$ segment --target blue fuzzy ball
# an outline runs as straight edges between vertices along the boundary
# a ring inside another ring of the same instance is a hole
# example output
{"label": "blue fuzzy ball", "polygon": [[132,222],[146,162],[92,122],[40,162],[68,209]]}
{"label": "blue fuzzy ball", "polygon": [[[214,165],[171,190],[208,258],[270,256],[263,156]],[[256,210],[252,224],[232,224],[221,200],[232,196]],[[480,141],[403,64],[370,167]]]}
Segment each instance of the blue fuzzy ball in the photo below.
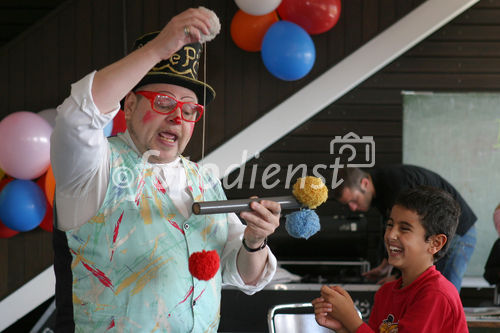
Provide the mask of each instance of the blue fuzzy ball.
{"label": "blue fuzzy ball", "polygon": [[319,218],[315,211],[308,209],[304,209],[299,211],[292,213],[286,216],[285,228],[289,235],[295,238],[302,238],[307,239],[313,235],[320,230]]}

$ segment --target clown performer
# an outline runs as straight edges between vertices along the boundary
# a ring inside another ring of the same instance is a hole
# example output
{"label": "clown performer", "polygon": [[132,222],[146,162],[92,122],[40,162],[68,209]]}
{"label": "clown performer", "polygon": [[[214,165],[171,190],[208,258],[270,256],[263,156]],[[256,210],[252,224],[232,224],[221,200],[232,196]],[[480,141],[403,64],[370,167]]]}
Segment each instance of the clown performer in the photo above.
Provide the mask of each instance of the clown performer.
{"label": "clown performer", "polygon": [[[196,200],[226,200],[220,181],[180,155],[190,140],[196,122],[203,116],[204,106],[214,99],[215,91],[207,84],[197,79],[202,42],[211,40],[221,29],[216,14],[201,7],[187,10],[172,18],[160,32],[147,34],[136,41],[133,52],[116,62],[98,71],[94,71],[72,85],[70,96],[59,106],[55,129],[51,138],[51,159],[56,182],[56,210],[54,242],[56,283],[57,331],[98,332],[111,331],[142,332],[217,332],[222,283],[236,286],[248,295],[257,292],[270,282],[276,270],[276,259],[267,247],[266,239],[278,227],[281,209],[278,203],[267,200],[251,203],[252,210],[239,214],[246,222],[246,227],[234,213],[200,216],[191,214],[191,205]],[[117,137],[106,139],[102,131],[120,109],[121,100],[128,130]]]}

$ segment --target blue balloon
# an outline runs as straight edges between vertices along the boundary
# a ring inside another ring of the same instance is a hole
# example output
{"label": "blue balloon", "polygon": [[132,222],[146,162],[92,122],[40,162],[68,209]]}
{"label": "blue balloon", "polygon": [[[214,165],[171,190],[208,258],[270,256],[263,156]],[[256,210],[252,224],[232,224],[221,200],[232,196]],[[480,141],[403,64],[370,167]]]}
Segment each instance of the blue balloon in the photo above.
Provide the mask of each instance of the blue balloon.
{"label": "blue balloon", "polygon": [[316,53],[313,41],[307,32],[301,27],[294,23],[286,21],[280,21],[275,23],[269,28],[264,36],[261,49],[261,54],[263,62],[268,71],[275,76],[280,79],[288,81],[297,80],[305,76],[312,68],[314,64]]}
{"label": "blue balloon", "polygon": [[104,136],[107,137],[111,136],[113,127],[113,121],[110,121],[106,127],[104,129]]}
{"label": "blue balloon", "polygon": [[18,231],[28,231],[37,227],[42,221],[45,215],[47,207],[43,190],[35,183],[29,180],[25,180],[15,179],[7,184],[0,193],[0,220],[9,228]]}

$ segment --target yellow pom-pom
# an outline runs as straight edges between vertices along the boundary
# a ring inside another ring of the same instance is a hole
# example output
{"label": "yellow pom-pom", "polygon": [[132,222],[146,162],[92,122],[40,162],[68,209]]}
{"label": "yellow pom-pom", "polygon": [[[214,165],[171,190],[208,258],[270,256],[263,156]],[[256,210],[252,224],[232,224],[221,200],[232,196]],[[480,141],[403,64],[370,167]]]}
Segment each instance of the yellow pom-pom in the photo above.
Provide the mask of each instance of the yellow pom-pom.
{"label": "yellow pom-pom", "polygon": [[293,186],[293,194],[298,201],[307,206],[311,209],[314,209],[326,201],[328,197],[328,190],[326,186],[320,178],[311,176],[307,176],[304,178],[299,178]]}

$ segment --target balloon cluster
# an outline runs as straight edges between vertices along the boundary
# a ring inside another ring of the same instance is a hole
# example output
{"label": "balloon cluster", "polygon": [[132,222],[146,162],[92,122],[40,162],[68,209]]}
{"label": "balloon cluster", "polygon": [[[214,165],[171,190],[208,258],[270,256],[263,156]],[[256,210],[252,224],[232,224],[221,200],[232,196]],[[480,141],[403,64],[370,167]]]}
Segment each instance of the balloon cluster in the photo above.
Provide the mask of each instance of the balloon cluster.
{"label": "balloon cluster", "polygon": [[232,19],[230,30],[232,39],[237,46],[245,51],[254,52],[261,51],[262,61],[269,72],[277,78],[288,81],[298,80],[308,74],[314,65],[316,53],[315,47],[310,35],[319,34],[330,30],[337,22],[340,16],[341,0],[234,0],[239,9]]}
{"label": "balloon cluster", "polygon": [[[31,230],[39,226],[46,231],[52,231],[53,225],[52,209],[55,190],[55,180],[50,161],[50,137],[54,127],[57,110],[51,108],[36,113],[24,111],[15,112],[0,120],[0,238],[9,238],[19,233]],[[118,121],[121,128],[121,118],[118,116],[104,128],[104,136],[114,135],[114,123]]]}

